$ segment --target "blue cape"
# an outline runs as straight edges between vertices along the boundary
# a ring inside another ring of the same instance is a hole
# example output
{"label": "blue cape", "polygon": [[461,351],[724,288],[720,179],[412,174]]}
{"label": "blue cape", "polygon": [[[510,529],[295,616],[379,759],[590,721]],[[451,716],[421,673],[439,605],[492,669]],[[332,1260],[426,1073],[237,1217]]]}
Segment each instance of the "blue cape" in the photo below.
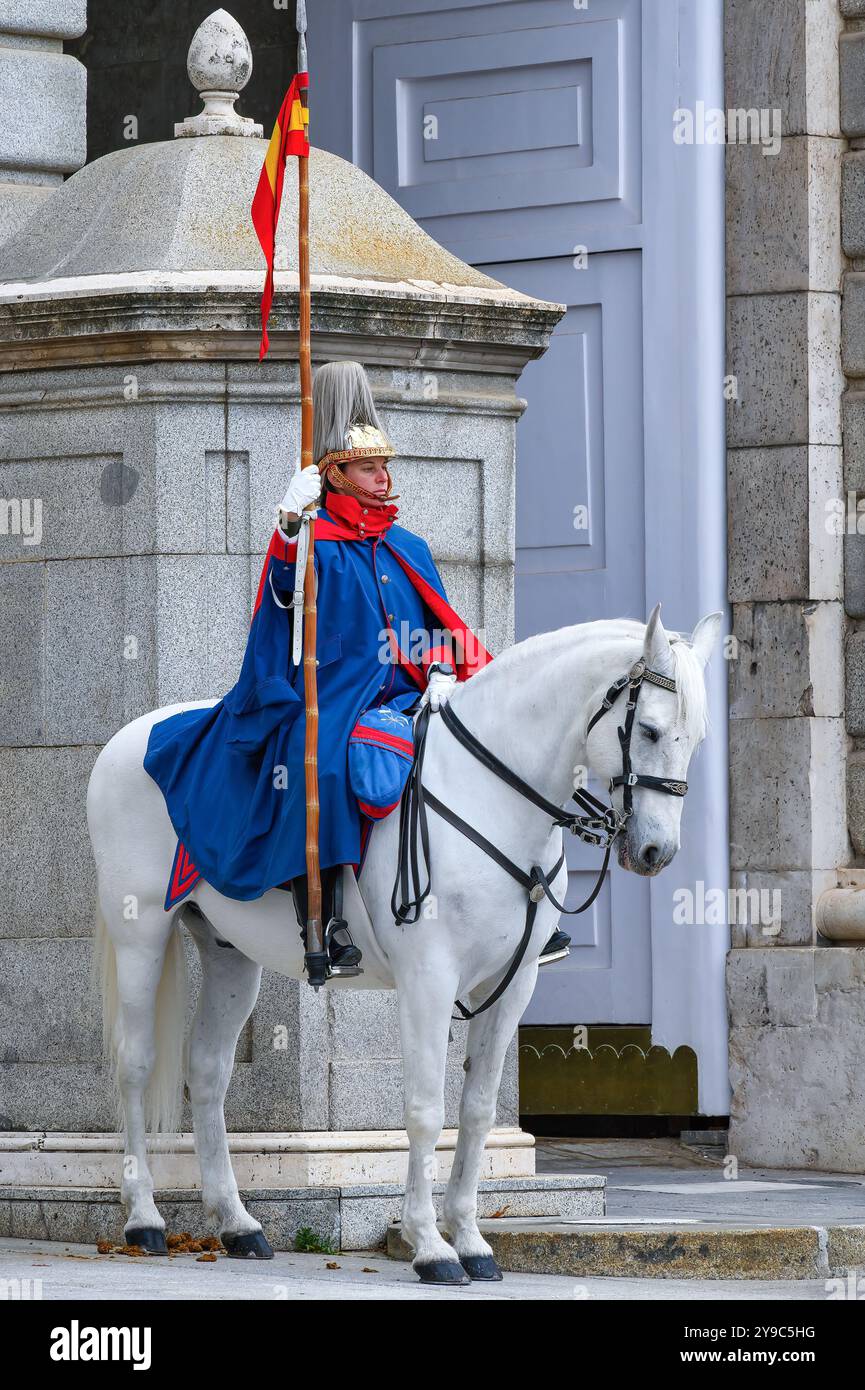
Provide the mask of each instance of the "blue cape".
{"label": "blue cape", "polygon": [[[295,580],[296,543],[276,530],[265,561],[241,672],[237,683],[213,708],[181,712],[157,723],[151,730],[143,766],[161,788],[179,841],[165,907],[180,900],[200,876],[227,897],[250,900],[306,871],[305,715],[303,665],[293,666],[291,655],[291,603]],[[362,814],[348,782],[348,741],[360,714],[381,703],[402,711],[412,708],[426,684],[426,669],[436,656],[448,656],[462,680],[493,659],[451,606],[426,541],[395,523],[396,507],[388,504],[373,521],[354,497],[328,493],[328,506],[319,510],[315,524],[314,564],[317,580],[319,848],[321,868],[343,863],[359,866],[372,822]]]}

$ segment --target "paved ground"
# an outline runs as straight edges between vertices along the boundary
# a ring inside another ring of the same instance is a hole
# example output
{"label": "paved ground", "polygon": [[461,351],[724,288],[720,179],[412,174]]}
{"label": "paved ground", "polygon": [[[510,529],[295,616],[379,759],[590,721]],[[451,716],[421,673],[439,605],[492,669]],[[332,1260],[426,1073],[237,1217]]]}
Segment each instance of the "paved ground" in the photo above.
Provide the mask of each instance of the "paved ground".
{"label": "paved ground", "polygon": [[[345,1255],[279,1254],[269,1263],[240,1262],[221,1257],[212,1263],[199,1263],[194,1255],[164,1259],[98,1255],[91,1247],[67,1246],[46,1242],[0,1239],[0,1280],[40,1279],[42,1299],[249,1300],[649,1300],[654,1301],[829,1300],[825,1281],[638,1280],[507,1274],[502,1284],[450,1289],[422,1287],[409,1264],[390,1260],[380,1252]],[[735,1179],[726,1179],[719,1155],[686,1149],[676,1140],[540,1140],[537,1153],[537,1171],[603,1173],[608,1177],[606,1222],[644,1220],[686,1223],[708,1220],[744,1224],[865,1222],[865,1175],[741,1169]]]}
{"label": "paved ground", "polygon": [[[410,1265],[389,1259],[380,1253],[343,1255],[277,1254],[273,1261],[259,1263],[234,1261],[221,1256],[215,1263],[200,1264],[193,1255],[169,1259],[98,1255],[89,1247],[7,1239],[0,1239],[0,1280],[41,1280],[42,1300],[303,1300],[564,1300],[568,1301],[623,1300],[692,1301],[699,1300],[827,1300],[824,1281],[723,1281],[592,1279],[577,1282],[568,1277],[507,1274],[502,1284],[453,1289],[421,1287]],[[339,1266],[334,1271],[326,1267],[331,1261]]]}
{"label": "paved ground", "polygon": [[607,1178],[607,1220],[623,1219],[679,1222],[720,1221],[734,1225],[793,1224],[865,1223],[865,1174],[825,1173],[808,1170],[753,1169],[740,1165],[736,1177],[726,1178],[722,1157],[689,1150],[676,1139],[595,1140],[537,1139],[536,1165],[538,1172],[603,1173]]}

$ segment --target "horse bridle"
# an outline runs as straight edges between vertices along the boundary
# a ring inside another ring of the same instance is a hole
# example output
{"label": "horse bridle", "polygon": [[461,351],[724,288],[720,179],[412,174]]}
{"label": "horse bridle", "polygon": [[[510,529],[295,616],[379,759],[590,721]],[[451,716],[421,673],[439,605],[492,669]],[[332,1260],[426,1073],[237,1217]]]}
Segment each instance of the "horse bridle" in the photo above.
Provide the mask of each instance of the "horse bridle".
{"label": "horse bridle", "polygon": [[687,793],[687,782],[633,773],[630,757],[630,746],[638,696],[644,680],[675,693],[677,688],[675,680],[649,669],[644,660],[640,659],[631,668],[627,675],[620,678],[608,689],[600,707],[588,722],[587,737],[594,726],[613,705],[624,688],[630,685],[630,697],[626,704],[625,726],[618,729],[623,765],[622,774],[610,780],[609,789],[611,793],[617,785],[623,787],[623,813],[620,819],[619,830],[632,813],[633,787],[640,786],[682,797]]}
{"label": "horse bridle", "polygon": [[[618,730],[622,754],[622,773],[610,779],[609,790],[622,786],[623,802],[622,812],[604,804],[585,789],[576,789],[570,797],[580,809],[572,813],[554,804],[516,774],[469,731],[446,702],[440,708],[441,721],[484,766],[551,817],[554,824],[567,828],[583,841],[604,849],[604,859],[590,896],[576,909],[567,909],[555,899],[550,888],[565,859],[564,847],[554,868],[546,873],[534,864],[528,874],[423,786],[422,775],[431,704],[422,707],[414,726],[414,762],[400,801],[398,866],[391,897],[391,907],[396,925],[417,922],[423,903],[431,891],[431,870],[426,809],[428,805],[485,852],[528,890],[526,924],[521,942],[501,982],[485,1002],[472,1012],[456,1001],[462,1020],[474,1018],[498,1000],[517,971],[528,945],[538,904],[546,895],[561,914],[576,915],[586,911],[598,896],[606,874],[614,842],[633,813],[633,788],[639,786],[684,798],[688,783],[634,772],[631,763],[630,746],[638,699],[644,680],[675,693],[676,681],[650,669],[642,658],[608,688],[600,706],[587,725],[586,736],[612,707],[626,686],[629,690],[624,723]],[[426,868],[427,886],[421,891],[417,841],[419,832]],[[401,890],[401,902],[397,903],[397,888]],[[408,897],[410,875],[412,898]]]}

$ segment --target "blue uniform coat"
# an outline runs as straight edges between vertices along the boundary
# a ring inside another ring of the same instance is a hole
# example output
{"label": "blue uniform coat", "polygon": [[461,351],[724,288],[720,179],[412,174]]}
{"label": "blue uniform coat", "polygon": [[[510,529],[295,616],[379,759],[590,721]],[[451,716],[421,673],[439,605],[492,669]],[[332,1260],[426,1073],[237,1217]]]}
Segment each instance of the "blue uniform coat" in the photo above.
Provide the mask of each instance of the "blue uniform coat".
{"label": "blue uniform coat", "polygon": [[[181,712],[152,726],[143,766],[162,789],[172,823],[188,857],[174,873],[183,890],[167,897],[167,906],[190,890],[196,871],[223,895],[249,901],[306,871],[305,710],[302,660],[296,668],[291,661],[291,611],[279,606],[292,602],[297,544],[276,530],[266,558],[240,676],[235,686],[213,708]],[[378,704],[409,710],[426,684],[426,667],[440,654],[455,663],[458,679],[466,679],[492,658],[447,602],[444,586],[426,542],[395,522],[396,506],[364,508],[355,497],[330,492],[315,522],[314,562],[317,580],[319,843],[321,867],[358,862],[371,824],[361,813],[348,781],[348,740],[359,715]]]}

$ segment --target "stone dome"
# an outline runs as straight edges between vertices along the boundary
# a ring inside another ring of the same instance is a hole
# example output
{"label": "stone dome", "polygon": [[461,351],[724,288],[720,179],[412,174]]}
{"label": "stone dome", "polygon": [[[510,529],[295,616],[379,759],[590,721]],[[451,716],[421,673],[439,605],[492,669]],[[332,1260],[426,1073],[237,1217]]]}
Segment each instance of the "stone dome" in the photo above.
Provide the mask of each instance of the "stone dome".
{"label": "stone dome", "polygon": [[[239,360],[258,357],[261,295],[267,266],[250,215],[268,144],[260,124],[235,112],[234,104],[253,67],[248,39],[230,13],[220,8],[201,23],[191,43],[187,69],[205,109],[175,125],[175,140],[118,149],[75,172],[0,248],[0,368],[100,362],[107,352],[115,362],[185,357]],[[392,360],[450,362],[517,367],[544,351],[564,308],[521,294],[466,264],[435,242],[372,178],[347,160],[313,148],[309,160],[312,315],[316,342],[328,351],[351,350],[372,339],[385,342]],[[272,356],[289,358],[295,353],[298,316],[297,161],[291,158],[286,169],[276,246],[275,296],[270,323]]]}
{"label": "stone dome", "polygon": [[[262,282],[266,264],[249,215],[268,141],[231,135],[208,135],[137,146],[115,151],[87,165],[67,180],[18,233],[0,246],[0,281],[32,284],[99,276],[122,277],[139,272],[162,273],[170,278],[183,273],[247,273]],[[494,298],[527,299],[473,268],[442,248],[367,174],[341,157],[312,148],[309,161],[311,274],[315,277],[392,283],[409,282],[494,292]],[[297,161],[290,159],[287,166],[277,238],[276,270],[297,271]]]}

